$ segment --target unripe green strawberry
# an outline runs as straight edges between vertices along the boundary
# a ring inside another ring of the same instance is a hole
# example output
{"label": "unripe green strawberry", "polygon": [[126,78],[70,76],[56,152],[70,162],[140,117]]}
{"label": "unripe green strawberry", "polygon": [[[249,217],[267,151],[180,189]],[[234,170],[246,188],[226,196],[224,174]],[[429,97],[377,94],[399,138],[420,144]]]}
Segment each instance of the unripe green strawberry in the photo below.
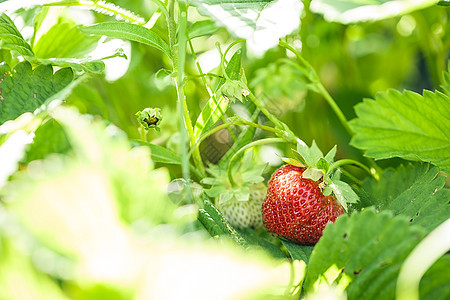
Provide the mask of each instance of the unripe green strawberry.
{"label": "unripe green strawberry", "polygon": [[273,174],[268,184],[267,195],[262,206],[262,211],[264,224],[268,231],[271,232],[302,245],[312,245],[316,244],[321,236],[324,229],[329,222],[333,222],[346,211],[333,195],[324,196],[319,186],[319,181],[303,178],[304,168],[299,167],[288,164],[281,167]]}
{"label": "unripe green strawberry", "polygon": [[250,191],[249,197],[247,201],[238,201],[235,197],[224,203],[220,203],[217,198],[216,205],[217,207],[232,226],[242,229],[252,227],[257,229],[263,227],[261,208],[262,202],[264,201],[266,193],[266,187],[262,182],[249,187]]}

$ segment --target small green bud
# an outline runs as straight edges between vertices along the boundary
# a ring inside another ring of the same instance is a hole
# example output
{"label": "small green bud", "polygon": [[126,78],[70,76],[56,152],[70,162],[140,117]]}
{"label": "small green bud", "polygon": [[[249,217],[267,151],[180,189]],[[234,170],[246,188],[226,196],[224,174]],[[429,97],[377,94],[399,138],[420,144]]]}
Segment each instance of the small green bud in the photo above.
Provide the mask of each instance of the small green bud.
{"label": "small green bud", "polygon": [[155,128],[158,132],[159,130],[159,125],[162,119],[161,109],[157,108],[146,108],[142,111],[137,111],[136,116],[139,122],[144,128],[145,130],[149,130],[151,128]]}

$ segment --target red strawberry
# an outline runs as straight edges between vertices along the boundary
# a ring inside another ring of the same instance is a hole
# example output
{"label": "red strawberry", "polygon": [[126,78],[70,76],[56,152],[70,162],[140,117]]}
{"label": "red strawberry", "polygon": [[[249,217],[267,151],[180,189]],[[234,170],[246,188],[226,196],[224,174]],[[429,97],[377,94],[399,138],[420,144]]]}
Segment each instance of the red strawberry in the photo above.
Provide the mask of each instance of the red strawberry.
{"label": "red strawberry", "polygon": [[317,243],[322,233],[328,222],[333,222],[346,211],[333,195],[324,196],[319,186],[319,182],[301,177],[305,169],[288,164],[281,167],[273,174],[268,184],[267,195],[262,206],[263,218],[264,224],[268,231],[303,245],[312,245]]}

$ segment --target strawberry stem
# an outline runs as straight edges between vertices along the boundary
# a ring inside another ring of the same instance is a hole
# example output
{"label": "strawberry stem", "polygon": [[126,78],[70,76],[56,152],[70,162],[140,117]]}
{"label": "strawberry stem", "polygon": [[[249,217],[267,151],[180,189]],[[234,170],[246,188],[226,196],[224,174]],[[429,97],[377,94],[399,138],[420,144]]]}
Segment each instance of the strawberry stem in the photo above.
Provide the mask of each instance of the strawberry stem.
{"label": "strawberry stem", "polygon": [[232,157],[229,162],[227,170],[228,178],[232,186],[234,187],[236,186],[236,182],[234,180],[232,173],[232,169],[235,161],[239,156],[242,153],[248,149],[257,146],[272,143],[283,143],[287,142],[284,139],[280,138],[265,138],[267,139],[263,139],[252,142],[246,145],[237,151]]}
{"label": "strawberry stem", "polygon": [[377,181],[379,180],[379,176],[375,169],[370,169],[365,165],[357,161],[350,159],[343,159],[333,163],[330,167],[327,173],[328,174],[330,174],[335,170],[340,167],[344,165],[354,165],[359,167],[365,171],[370,175]]}
{"label": "strawberry stem", "polygon": [[[201,143],[208,137],[217,132],[230,126],[237,125],[249,126],[257,128],[264,130],[269,131],[279,136],[285,137],[285,132],[269,126],[262,125],[241,119],[240,120],[227,123],[218,126],[208,131],[198,138],[194,145],[192,147],[188,155],[190,157],[194,151],[194,149],[198,148]],[[284,138],[282,139],[289,142],[289,141]]]}

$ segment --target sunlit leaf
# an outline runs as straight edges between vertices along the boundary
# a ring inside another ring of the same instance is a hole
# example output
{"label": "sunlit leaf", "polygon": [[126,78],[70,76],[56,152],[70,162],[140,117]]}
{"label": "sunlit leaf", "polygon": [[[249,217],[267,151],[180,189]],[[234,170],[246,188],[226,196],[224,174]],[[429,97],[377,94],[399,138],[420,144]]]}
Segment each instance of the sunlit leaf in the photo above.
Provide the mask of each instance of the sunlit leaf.
{"label": "sunlit leaf", "polygon": [[190,39],[192,39],[203,36],[209,36],[215,33],[218,29],[218,28],[213,21],[209,20],[205,20],[201,21],[198,21],[192,24],[188,29],[188,34]]}
{"label": "sunlit leaf", "polygon": [[67,153],[71,149],[70,144],[64,131],[62,127],[55,120],[51,119],[41,126],[36,130],[35,135],[33,142],[30,146],[27,151],[26,158],[25,162],[27,163],[33,160],[43,159],[51,153]]}
{"label": "sunlit leaf", "polygon": [[30,45],[26,42],[17,28],[10,18],[6,14],[2,13],[0,16],[0,48],[2,48],[16,51],[22,55],[33,55],[33,51],[31,49]]}
{"label": "sunlit leaf", "polygon": [[168,56],[172,57],[169,46],[167,44],[161,37],[149,29],[138,25],[124,22],[106,22],[84,27],[80,27],[81,32],[88,34],[99,35],[104,35],[110,37],[129,40],[141,43],[157,48]]}
{"label": "sunlit leaf", "polygon": [[437,0],[421,0],[417,1],[409,0],[374,0],[370,1],[344,0],[335,1],[331,0],[312,0],[310,7],[313,12],[323,14],[326,20],[332,22],[351,23],[365,21],[374,21],[394,17],[405,14],[434,5]]}
{"label": "sunlit leaf", "polygon": [[[217,94],[208,101],[208,102],[204,107],[197,120],[195,124],[194,133],[195,137],[197,138],[212,128],[223,116],[227,110],[230,104],[230,102],[227,98]],[[238,49],[234,54],[228,63],[225,71],[226,71],[230,79],[236,80],[239,76],[241,66],[241,62],[242,50]],[[218,89],[224,84],[226,80],[222,79],[219,83]]]}
{"label": "sunlit leaf", "polygon": [[329,224],[326,228],[322,237],[316,245],[309,262],[304,287],[307,293],[317,291],[322,284],[336,284],[340,289],[345,289],[349,300],[356,299],[393,299],[395,294],[395,284],[401,265],[407,256],[426,233],[419,226],[411,226],[405,217],[395,217],[389,212],[383,212],[377,215],[373,210],[367,209],[360,213],[354,213],[350,216],[345,215],[337,219],[335,224]]}
{"label": "sunlit leaf", "polygon": [[34,52],[36,57],[41,58],[78,58],[82,57],[96,48],[99,37],[89,36],[81,32],[78,27],[74,22],[64,19],[62,21],[58,22],[42,35],[33,47]]}
{"label": "sunlit leaf", "polygon": [[377,159],[383,159],[395,157],[399,157],[409,160],[420,160],[431,163],[439,167],[446,173],[450,173],[450,125],[450,98],[439,92],[433,93],[425,90],[423,96],[410,91],[399,92],[395,90],[377,94],[375,100],[367,99],[354,107],[358,118],[351,121],[350,125],[355,132],[350,144],[364,150],[367,156]]}
{"label": "sunlit leaf", "polygon": [[4,74],[4,78],[0,83],[0,125],[6,121],[14,119],[25,112],[32,112],[48,100],[52,96],[56,94],[69,84],[73,78],[73,73],[71,69],[67,68],[59,70],[53,74],[53,70],[51,66],[40,66],[33,70],[29,62],[24,62],[17,64],[14,70]]}
{"label": "sunlit leaf", "polygon": [[190,4],[198,7],[199,11],[203,14],[210,17],[217,25],[226,27],[230,33],[237,37],[246,39],[250,48],[257,54],[262,54],[267,50],[277,45],[279,38],[286,36],[299,27],[300,16],[302,9],[302,5],[300,1],[292,0],[272,0],[250,1],[236,1],[230,0],[226,1],[210,0],[205,1],[195,0],[189,0]]}

